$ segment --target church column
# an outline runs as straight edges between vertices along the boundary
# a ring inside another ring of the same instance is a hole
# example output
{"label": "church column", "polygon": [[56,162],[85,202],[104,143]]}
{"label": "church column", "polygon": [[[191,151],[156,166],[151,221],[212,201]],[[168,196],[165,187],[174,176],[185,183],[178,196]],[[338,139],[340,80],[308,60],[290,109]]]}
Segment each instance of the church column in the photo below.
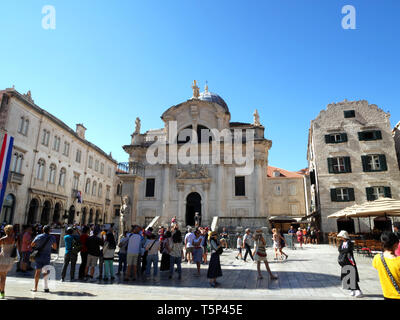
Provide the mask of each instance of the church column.
{"label": "church column", "polygon": [[255,207],[254,216],[257,217],[261,217],[263,214],[263,179],[262,160],[255,160],[254,178],[255,188]]}
{"label": "church column", "polygon": [[183,197],[184,185],[183,183],[179,183],[177,184],[178,194],[178,215],[177,217],[178,221],[182,223],[182,227],[185,222],[183,203]]}
{"label": "church column", "polygon": [[162,215],[164,219],[169,218],[169,213],[170,215],[169,208],[169,185],[170,178],[169,169],[170,169],[168,164],[164,166],[163,187],[163,195],[162,206],[163,210]]}
{"label": "church column", "polygon": [[219,216],[223,216],[224,207],[223,203],[224,199],[224,189],[225,191],[224,185],[223,172],[224,168],[223,165],[219,164],[217,170],[217,199],[218,203],[217,208],[217,215]]}
{"label": "church column", "polygon": [[209,224],[211,223],[211,219],[209,215],[209,191],[210,185],[209,183],[205,183],[203,184],[204,198],[204,213],[203,211],[202,216],[203,226],[205,221],[207,224]]}

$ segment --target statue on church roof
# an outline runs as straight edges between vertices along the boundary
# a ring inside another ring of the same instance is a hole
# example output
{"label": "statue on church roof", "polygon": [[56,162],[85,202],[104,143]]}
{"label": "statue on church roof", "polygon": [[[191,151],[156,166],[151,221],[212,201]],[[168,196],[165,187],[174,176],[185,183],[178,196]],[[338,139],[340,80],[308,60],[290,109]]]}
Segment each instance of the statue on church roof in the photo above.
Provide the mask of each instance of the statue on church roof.
{"label": "statue on church roof", "polygon": [[258,111],[256,108],[253,115],[254,119],[253,124],[255,126],[261,126],[260,119],[260,115],[259,117]]}
{"label": "statue on church roof", "polygon": [[139,117],[137,117],[135,123],[135,130],[134,134],[140,134],[141,125],[141,121]]}
{"label": "statue on church roof", "polygon": [[192,86],[193,92],[193,98],[194,98],[198,99],[200,95],[199,88],[197,85],[197,83],[195,79]]}

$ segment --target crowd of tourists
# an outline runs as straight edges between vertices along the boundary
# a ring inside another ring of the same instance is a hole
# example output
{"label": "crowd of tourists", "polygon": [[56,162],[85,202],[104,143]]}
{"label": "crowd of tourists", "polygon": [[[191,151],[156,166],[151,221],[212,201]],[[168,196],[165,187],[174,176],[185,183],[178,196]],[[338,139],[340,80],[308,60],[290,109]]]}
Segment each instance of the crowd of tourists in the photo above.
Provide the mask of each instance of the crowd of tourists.
{"label": "crowd of tourists", "polygon": [[[156,230],[133,225],[129,231],[125,231],[117,238],[112,226],[105,228],[98,225],[74,225],[66,228],[63,240],[65,244],[64,262],[61,273],[61,281],[66,281],[69,267],[69,281],[92,281],[97,270],[97,280],[113,281],[117,275],[124,282],[134,281],[139,278],[145,281],[155,280],[160,271],[172,280],[176,272],[178,280],[182,279],[182,263],[196,264],[194,277],[201,277],[201,265],[208,265],[206,275],[212,288],[218,286],[217,278],[222,276],[220,257],[224,249],[228,248],[229,235],[225,228],[219,235],[208,227],[188,227],[184,235],[179,228],[176,219],[172,219],[171,224],[165,227],[161,226]],[[43,274],[44,292],[49,292],[48,281],[51,253],[58,249],[58,241],[55,236],[50,234],[51,227],[38,225],[24,227],[21,233],[16,226],[2,224],[0,231],[0,298],[4,300],[6,277],[18,258],[17,271],[25,275],[34,270],[34,284],[31,291],[36,292],[41,275]],[[385,299],[400,299],[400,240],[399,222],[394,227],[395,232],[384,232],[380,238],[384,251],[374,257],[372,264],[378,271],[383,293]],[[285,260],[289,257],[283,250],[287,244],[279,229],[273,228],[272,235],[265,235],[259,227],[252,234],[250,229],[246,229],[244,235],[237,234],[236,242],[238,251],[236,258],[246,262],[248,257],[257,263],[258,279],[262,279],[261,265],[264,264],[271,280],[278,279],[269,268],[266,251],[266,236],[271,236],[276,260]],[[359,285],[360,279],[353,253],[354,246],[347,231],[342,231],[337,235],[340,240],[338,262],[341,267],[342,288],[357,298],[363,296]],[[303,229],[295,230],[291,228],[288,233],[297,238],[300,246],[305,243]],[[117,252],[118,258],[118,267],[114,275],[114,261]],[[79,254],[81,260],[76,279],[75,273]]]}

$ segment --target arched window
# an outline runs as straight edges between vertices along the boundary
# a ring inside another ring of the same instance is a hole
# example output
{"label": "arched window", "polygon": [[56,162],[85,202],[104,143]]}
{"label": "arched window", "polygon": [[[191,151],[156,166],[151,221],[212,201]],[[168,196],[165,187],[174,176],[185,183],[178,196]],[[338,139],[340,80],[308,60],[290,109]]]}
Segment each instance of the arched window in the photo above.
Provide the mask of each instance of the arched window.
{"label": "arched window", "polygon": [[7,224],[11,224],[13,223],[13,219],[15,206],[15,199],[14,195],[10,194],[9,194],[5,197],[1,214],[1,222],[6,222]]}
{"label": "arched window", "polygon": [[61,168],[60,172],[59,185],[63,187],[64,187],[65,184],[66,170],[65,168]]}
{"label": "arched window", "polygon": [[54,184],[55,182],[56,170],[56,166],[55,164],[51,164],[50,167],[48,182]]}
{"label": "arched window", "polygon": [[45,164],[46,164],[44,159],[39,159],[38,164],[36,178],[39,180],[43,180],[44,176]]}
{"label": "arched window", "polygon": [[12,164],[11,171],[18,173],[21,173],[22,169],[22,167],[23,157],[24,157],[22,153],[15,152],[13,155],[13,159]]}
{"label": "arched window", "polygon": [[91,183],[89,177],[86,181],[85,189],[85,193],[89,194],[90,192],[90,185]]}
{"label": "arched window", "polygon": [[102,197],[102,185],[100,182],[98,190],[98,197]]}
{"label": "arched window", "polygon": [[92,195],[95,196],[96,196],[97,192],[97,182],[95,181],[93,182],[92,191]]}

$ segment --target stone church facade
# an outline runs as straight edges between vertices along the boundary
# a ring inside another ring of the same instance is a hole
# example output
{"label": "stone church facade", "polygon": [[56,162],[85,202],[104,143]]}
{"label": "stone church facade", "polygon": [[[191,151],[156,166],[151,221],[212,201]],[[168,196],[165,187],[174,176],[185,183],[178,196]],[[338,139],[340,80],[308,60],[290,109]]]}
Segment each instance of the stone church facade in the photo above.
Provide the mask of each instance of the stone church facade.
{"label": "stone church facade", "polygon": [[[217,223],[219,227],[255,226],[268,227],[268,200],[267,177],[268,155],[272,142],[264,137],[264,128],[261,124],[256,109],[253,123],[230,122],[231,114],[225,101],[218,95],[208,91],[207,85],[204,92],[200,93],[196,83],[193,83],[193,98],[171,107],[160,116],[164,123],[164,128],[140,133],[140,119],[136,119],[136,129],[132,136],[131,144],[122,147],[130,157],[125,169],[119,172],[119,177],[122,182],[122,196],[127,199],[128,209],[123,218],[126,226],[133,224],[147,225],[158,216],[158,225],[169,224],[174,215],[181,226],[194,225],[194,218],[196,211],[201,216],[201,225],[211,225]],[[239,153],[247,160],[235,161]],[[180,161],[194,155],[194,161]],[[149,155],[162,159],[155,163]],[[218,135],[225,137],[219,140]],[[209,135],[203,136],[204,132]]]}

